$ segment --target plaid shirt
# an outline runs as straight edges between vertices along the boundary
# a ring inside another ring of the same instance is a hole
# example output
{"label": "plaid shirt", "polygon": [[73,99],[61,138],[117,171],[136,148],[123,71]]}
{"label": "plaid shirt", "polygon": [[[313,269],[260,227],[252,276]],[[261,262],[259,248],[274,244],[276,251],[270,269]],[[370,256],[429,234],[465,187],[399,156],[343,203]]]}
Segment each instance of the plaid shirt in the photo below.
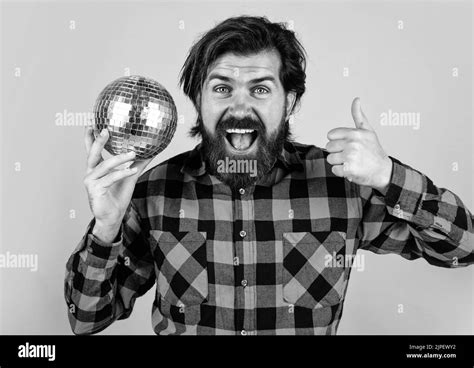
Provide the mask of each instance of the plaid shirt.
{"label": "plaid shirt", "polygon": [[391,180],[385,196],[376,190],[355,184],[333,174],[326,160],[328,152],[315,146],[287,142],[269,174],[251,187],[234,191],[207,172],[199,143],[193,150],[178,155],[143,173],[138,181],[116,242],[112,244],[104,243],[91,233],[95,220],[90,222],[85,235],[67,262],[65,293],[71,327],[75,334],[97,333],[118,319],[128,318],[136,299],[156,284],[156,294],[152,311],[152,324],[156,334],[335,334],[341,317],[351,268],[343,263],[338,266],[325,262],[331,256],[353,257],[360,248],[380,254],[394,253],[410,260],[422,257],[431,264],[443,267],[459,267],[474,263],[473,217],[457,196],[448,190],[436,187],[429,178],[392,157],[393,169]]}

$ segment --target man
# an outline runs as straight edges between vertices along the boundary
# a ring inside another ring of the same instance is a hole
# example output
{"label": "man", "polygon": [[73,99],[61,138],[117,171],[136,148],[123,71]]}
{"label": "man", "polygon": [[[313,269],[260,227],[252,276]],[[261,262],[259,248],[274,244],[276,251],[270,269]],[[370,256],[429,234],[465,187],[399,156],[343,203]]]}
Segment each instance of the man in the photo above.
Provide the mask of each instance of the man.
{"label": "man", "polygon": [[[289,129],[289,119],[305,90],[305,52],[292,31],[263,17],[239,17],[225,20],[207,33],[193,46],[182,69],[181,85],[196,107],[198,119],[190,134],[203,139],[193,150],[178,155],[143,173],[148,161],[134,164],[134,169],[115,169],[120,165],[133,161],[133,153],[117,156],[102,161],[101,152],[108,137],[106,130],[95,142],[89,129],[85,138],[88,155],[85,183],[93,216],[85,235],[67,263],[65,293],[72,330],[76,334],[96,333],[115,321],[129,316],[138,297],[157,284],[152,316],[153,330],[159,334],[335,334],[340,320],[351,267],[345,262],[328,262],[331,258],[351,259],[360,248],[382,254],[395,253],[410,260],[422,257],[431,264],[443,267],[459,267],[474,263],[473,219],[470,212],[456,195],[445,189],[436,187],[429,178],[385,153],[356,98],[351,106],[355,128],[337,128],[330,131],[325,149],[292,141]],[[248,170],[255,162],[256,172]]]}

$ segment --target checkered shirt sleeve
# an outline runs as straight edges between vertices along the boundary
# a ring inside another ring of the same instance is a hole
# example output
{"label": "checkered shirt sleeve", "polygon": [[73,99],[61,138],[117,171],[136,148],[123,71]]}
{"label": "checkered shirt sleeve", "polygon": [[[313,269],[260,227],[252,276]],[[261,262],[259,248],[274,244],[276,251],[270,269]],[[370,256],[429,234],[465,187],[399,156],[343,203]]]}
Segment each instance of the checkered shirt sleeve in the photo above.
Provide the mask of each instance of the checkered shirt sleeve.
{"label": "checkered shirt sleeve", "polygon": [[423,258],[432,265],[449,268],[466,266],[474,263],[474,251],[473,216],[457,195],[446,189],[435,186],[429,177],[392,157],[393,165],[392,178],[385,196],[375,190],[365,187],[359,187],[364,206],[363,219],[359,229],[360,249],[366,249],[379,254],[396,253],[409,260]]}
{"label": "checkered shirt sleeve", "polygon": [[129,316],[133,308],[136,298],[142,295],[154,285],[155,281],[154,263],[151,257],[147,240],[143,237],[140,227],[140,218],[132,200],[122,222],[121,228],[115,243],[109,244],[103,242],[92,234],[94,219],[88,225],[86,233],[67,262],[65,284],[65,297],[68,307],[68,316],[72,330],[76,334],[89,334],[99,332],[118,319],[124,319]]}

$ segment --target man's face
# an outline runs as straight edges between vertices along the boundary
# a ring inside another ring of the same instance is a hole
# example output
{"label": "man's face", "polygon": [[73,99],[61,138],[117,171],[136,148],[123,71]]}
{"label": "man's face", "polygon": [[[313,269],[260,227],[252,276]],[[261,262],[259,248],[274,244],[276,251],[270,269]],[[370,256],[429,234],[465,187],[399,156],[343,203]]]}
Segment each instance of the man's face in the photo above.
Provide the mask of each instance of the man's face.
{"label": "man's face", "polygon": [[[202,88],[200,102],[201,102],[199,118],[203,127],[202,135],[204,148],[212,173],[233,188],[244,187],[265,174],[271,167],[288,136],[289,130],[287,118],[294,102],[294,93],[286,93],[279,79],[280,57],[276,51],[266,51],[251,55],[242,56],[229,53],[222,56],[210,67]],[[256,175],[251,172],[231,172],[220,164],[226,162],[244,160],[248,162],[247,168],[256,163]]]}

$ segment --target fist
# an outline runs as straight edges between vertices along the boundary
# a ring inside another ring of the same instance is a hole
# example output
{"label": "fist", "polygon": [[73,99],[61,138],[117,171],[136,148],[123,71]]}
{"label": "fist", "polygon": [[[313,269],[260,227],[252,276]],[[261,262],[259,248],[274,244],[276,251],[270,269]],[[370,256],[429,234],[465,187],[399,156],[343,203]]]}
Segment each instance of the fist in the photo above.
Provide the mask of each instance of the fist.
{"label": "fist", "polygon": [[382,148],[375,132],[365,115],[361,110],[360,101],[358,97],[353,100],[351,111],[355,126],[355,128],[348,128],[342,127],[333,129],[327,133],[327,137],[329,141],[326,145],[326,150],[330,153],[327,157],[327,161],[332,167],[332,171],[336,176],[343,177],[357,184],[371,187],[385,193],[391,178],[392,168],[392,161]]}

